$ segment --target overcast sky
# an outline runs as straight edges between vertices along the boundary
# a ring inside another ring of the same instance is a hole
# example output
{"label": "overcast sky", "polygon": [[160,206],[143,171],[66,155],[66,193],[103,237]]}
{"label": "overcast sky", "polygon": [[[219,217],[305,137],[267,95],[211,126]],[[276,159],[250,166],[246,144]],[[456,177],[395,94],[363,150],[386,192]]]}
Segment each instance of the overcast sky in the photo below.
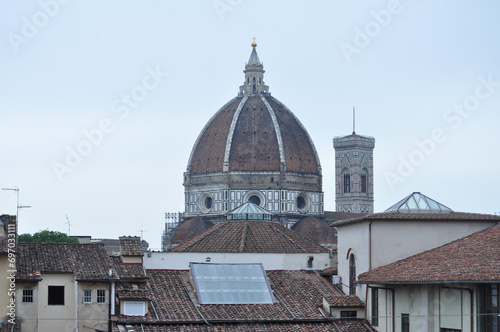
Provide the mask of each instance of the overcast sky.
{"label": "overcast sky", "polygon": [[[21,205],[32,206],[20,211],[20,234],[46,229],[68,232],[66,214],[71,222],[71,235],[115,238],[121,235],[140,235],[140,229],[153,248],[159,249],[165,212],[184,211],[184,199],[182,181],[192,146],[204,125],[217,110],[236,95],[244,79],[243,68],[250,55],[252,38],[256,37],[258,53],[266,71],[265,80],[273,96],[288,106],[306,127],[318,151],[322,167],[326,210],[335,210],[333,137],[352,133],[352,106],[356,107],[356,133],[375,137],[375,211],[380,212],[416,190],[458,211],[489,213],[499,212],[500,118],[500,4],[497,0],[397,1],[293,1],[207,0],[203,1],[57,0],[25,1],[5,0],[0,3],[0,141],[1,145],[0,188],[19,188]],[[0,191],[0,213],[16,214],[15,191]]]}

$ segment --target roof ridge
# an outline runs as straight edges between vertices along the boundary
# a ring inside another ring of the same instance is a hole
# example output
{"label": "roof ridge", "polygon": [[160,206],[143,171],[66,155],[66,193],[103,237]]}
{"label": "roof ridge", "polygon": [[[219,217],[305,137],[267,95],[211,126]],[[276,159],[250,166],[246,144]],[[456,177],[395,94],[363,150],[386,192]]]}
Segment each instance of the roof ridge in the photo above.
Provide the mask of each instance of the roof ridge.
{"label": "roof ridge", "polygon": [[245,222],[244,225],[243,231],[241,235],[241,238],[238,252],[244,252],[245,244],[248,231],[248,226],[249,228],[248,222]]}

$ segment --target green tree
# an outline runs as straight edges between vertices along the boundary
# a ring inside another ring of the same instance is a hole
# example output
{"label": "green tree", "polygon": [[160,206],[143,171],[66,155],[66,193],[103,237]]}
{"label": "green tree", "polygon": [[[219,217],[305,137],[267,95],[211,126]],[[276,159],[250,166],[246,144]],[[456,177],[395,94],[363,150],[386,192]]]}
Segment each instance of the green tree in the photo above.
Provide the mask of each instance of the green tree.
{"label": "green tree", "polygon": [[68,243],[78,243],[78,239],[75,237],[71,237],[64,233],[56,231],[43,230],[33,234],[34,235],[28,234],[22,234],[18,236],[18,242],[39,243],[59,243],[63,242]]}

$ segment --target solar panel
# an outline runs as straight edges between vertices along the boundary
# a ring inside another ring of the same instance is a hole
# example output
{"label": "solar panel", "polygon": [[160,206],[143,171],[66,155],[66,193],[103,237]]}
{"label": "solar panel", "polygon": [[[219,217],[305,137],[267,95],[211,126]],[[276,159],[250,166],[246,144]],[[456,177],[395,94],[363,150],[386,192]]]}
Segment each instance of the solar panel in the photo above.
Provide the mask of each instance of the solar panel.
{"label": "solar panel", "polygon": [[191,262],[190,265],[191,272],[198,296],[199,304],[269,304],[274,303],[274,298],[264,269],[262,264],[225,264],[203,263],[195,263]]}

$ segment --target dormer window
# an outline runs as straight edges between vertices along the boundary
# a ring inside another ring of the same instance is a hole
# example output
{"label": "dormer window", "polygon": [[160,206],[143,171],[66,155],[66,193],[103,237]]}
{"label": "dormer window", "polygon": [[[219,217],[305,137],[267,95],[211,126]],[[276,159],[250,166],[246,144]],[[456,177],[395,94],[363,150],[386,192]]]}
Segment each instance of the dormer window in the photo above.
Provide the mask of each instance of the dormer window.
{"label": "dormer window", "polygon": [[124,301],[123,304],[123,314],[127,316],[145,316],[146,312],[145,311],[145,304],[147,304],[143,301]]}

